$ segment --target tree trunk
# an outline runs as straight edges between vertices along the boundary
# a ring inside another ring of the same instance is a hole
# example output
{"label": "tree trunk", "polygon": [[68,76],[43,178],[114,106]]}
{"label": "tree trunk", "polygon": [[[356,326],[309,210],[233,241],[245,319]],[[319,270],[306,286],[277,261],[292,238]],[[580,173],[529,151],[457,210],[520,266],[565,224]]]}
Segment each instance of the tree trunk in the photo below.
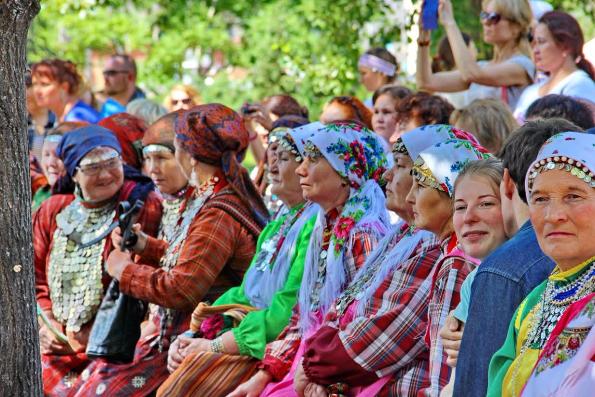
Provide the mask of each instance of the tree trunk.
{"label": "tree trunk", "polygon": [[0,171],[0,380],[0,396],[36,397],[42,395],[40,357],[34,288],[34,274],[32,260],[31,197],[26,126],[25,79],[27,33],[32,20],[39,10],[39,0],[0,0]]}

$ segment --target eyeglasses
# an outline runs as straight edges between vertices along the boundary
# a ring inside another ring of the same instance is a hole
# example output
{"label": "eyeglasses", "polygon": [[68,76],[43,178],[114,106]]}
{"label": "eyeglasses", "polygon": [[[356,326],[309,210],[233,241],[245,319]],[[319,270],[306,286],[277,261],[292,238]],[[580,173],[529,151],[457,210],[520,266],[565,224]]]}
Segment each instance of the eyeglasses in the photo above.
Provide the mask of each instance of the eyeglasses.
{"label": "eyeglasses", "polygon": [[178,99],[180,100],[175,99],[171,99],[171,104],[174,106],[178,104],[179,103],[184,104],[186,105],[191,103],[192,101],[192,99],[190,98],[185,98],[183,99]]}
{"label": "eyeglasses", "polygon": [[99,175],[102,170],[110,171],[115,169],[121,166],[121,159],[119,156],[112,159],[105,161],[93,164],[82,166],[77,167],[77,170],[81,172],[87,176],[95,176]]}
{"label": "eyeglasses", "polygon": [[121,73],[129,73],[129,71],[127,70],[104,70],[103,72],[103,76],[106,77],[113,77]]}
{"label": "eyeglasses", "polygon": [[494,25],[499,23],[503,17],[499,14],[495,12],[491,12],[489,13],[484,11],[480,11],[480,20],[485,22],[485,24],[489,26]]}

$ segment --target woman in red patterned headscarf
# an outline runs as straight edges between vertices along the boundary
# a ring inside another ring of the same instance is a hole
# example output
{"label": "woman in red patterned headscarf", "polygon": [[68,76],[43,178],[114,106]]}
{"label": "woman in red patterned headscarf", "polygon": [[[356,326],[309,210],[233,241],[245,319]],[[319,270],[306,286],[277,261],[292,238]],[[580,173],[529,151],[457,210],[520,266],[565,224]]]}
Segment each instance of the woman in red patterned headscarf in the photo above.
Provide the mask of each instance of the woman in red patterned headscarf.
{"label": "woman in red patterned headscarf", "polygon": [[97,124],[112,131],[120,143],[122,150],[122,159],[124,163],[139,170],[142,168],[142,140],[147,128],[145,122],[141,119],[127,113],[119,113],[103,119]]}

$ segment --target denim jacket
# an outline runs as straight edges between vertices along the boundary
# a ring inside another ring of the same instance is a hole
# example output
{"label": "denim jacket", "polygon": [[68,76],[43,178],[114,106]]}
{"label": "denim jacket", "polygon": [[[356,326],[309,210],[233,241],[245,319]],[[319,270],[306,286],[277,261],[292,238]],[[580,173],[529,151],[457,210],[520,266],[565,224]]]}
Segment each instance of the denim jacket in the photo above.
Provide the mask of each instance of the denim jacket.
{"label": "denim jacket", "polygon": [[479,267],[472,287],[471,300],[468,317],[458,358],[454,390],[454,396],[475,397],[486,396],[488,380],[488,369],[491,357],[504,343],[511,318],[521,301],[550,274],[554,267],[554,262],[542,252],[538,244],[535,233],[530,221],[527,221],[512,238],[503,244],[484,260]]}

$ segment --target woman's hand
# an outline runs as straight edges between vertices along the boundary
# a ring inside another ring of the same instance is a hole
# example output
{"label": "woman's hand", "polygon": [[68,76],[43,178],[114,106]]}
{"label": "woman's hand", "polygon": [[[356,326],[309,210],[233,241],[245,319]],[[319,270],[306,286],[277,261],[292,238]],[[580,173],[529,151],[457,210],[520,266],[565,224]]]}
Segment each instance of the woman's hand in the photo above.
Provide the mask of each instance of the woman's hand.
{"label": "woman's hand", "polygon": [[182,350],[187,344],[180,335],[178,336],[170,346],[168,352],[167,368],[170,373],[174,372],[179,366],[183,361],[185,357]]}
{"label": "woman's hand", "polygon": [[310,382],[305,373],[303,366],[303,359],[297,367],[294,377],[294,389],[296,393],[299,397],[303,397],[306,388]]}
{"label": "woman's hand", "polygon": [[439,0],[439,6],[438,10],[439,22],[445,27],[449,25],[456,24],[453,11],[451,0]]}
{"label": "woman's hand", "polygon": [[181,342],[184,346],[182,350],[182,353],[185,357],[191,354],[202,352],[211,352],[211,340],[206,339],[202,338],[190,338],[183,336],[179,336],[178,339],[182,338]]}
{"label": "woman's hand", "polygon": [[313,383],[309,383],[306,387],[304,392],[304,396],[307,397],[327,397],[328,395],[327,389],[323,386]]}
{"label": "woman's hand", "polygon": [[455,368],[457,363],[461,342],[463,334],[464,324],[454,317],[452,311],[447,318],[445,324],[440,331],[439,334],[443,341],[443,346],[448,357],[446,362],[450,367]]}
{"label": "woman's hand", "polygon": [[[42,355],[43,354],[48,354],[65,355],[74,353],[70,345],[59,340],[57,336],[53,333],[45,323],[41,322],[39,329],[40,345]],[[58,330],[63,331],[62,325],[58,322],[52,319],[50,319],[54,328]]]}
{"label": "woman's hand", "polygon": [[[137,235],[137,240],[136,244],[131,248],[132,252],[139,254],[143,252],[143,251],[146,246],[148,237],[141,229],[141,224],[137,223],[132,226],[132,231]],[[122,233],[120,228],[116,227],[111,234],[112,243],[114,247],[118,248],[121,246],[122,238]]]}
{"label": "woman's hand", "polygon": [[106,261],[106,266],[108,274],[115,279],[119,281],[124,270],[126,266],[132,262],[132,258],[130,253],[121,251],[116,247],[109,255]]}
{"label": "woman's hand", "polygon": [[259,370],[251,379],[244,383],[238,386],[233,392],[228,395],[228,397],[258,397],[265,388],[272,378],[270,374],[263,370]]}

